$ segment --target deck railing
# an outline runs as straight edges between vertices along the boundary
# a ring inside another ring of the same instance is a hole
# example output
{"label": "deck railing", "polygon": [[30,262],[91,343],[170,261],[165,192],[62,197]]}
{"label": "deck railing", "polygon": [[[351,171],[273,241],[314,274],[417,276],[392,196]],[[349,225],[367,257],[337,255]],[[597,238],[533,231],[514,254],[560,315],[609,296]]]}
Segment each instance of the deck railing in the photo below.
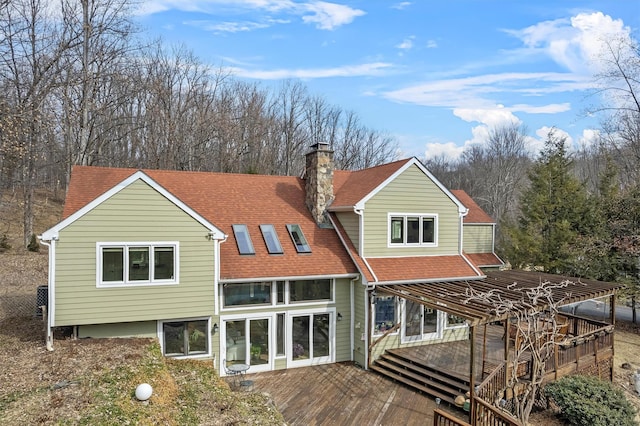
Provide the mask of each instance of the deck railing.
{"label": "deck railing", "polygon": [[477,397],[474,401],[475,408],[473,412],[474,412],[475,421],[472,421],[472,424],[478,426],[522,426],[520,422],[507,411],[496,407],[493,405]]}
{"label": "deck railing", "polygon": [[[611,358],[613,351],[613,325],[573,315],[563,314],[569,322],[568,331],[574,336],[564,338],[553,347],[554,354],[545,362],[545,381],[554,380],[571,373],[579,371],[585,364],[597,366],[600,361]],[[500,426],[519,425],[518,421],[509,413],[498,406],[502,400],[508,408],[509,404],[505,399],[510,394],[506,392],[508,377],[513,366],[513,361],[502,361],[476,388],[476,393],[473,401],[474,425]],[[523,360],[518,363],[516,376],[525,380],[531,376],[531,360]]]}
{"label": "deck railing", "polygon": [[446,412],[439,409],[435,409],[434,412],[434,426],[470,426],[469,424],[456,417],[451,415]]}

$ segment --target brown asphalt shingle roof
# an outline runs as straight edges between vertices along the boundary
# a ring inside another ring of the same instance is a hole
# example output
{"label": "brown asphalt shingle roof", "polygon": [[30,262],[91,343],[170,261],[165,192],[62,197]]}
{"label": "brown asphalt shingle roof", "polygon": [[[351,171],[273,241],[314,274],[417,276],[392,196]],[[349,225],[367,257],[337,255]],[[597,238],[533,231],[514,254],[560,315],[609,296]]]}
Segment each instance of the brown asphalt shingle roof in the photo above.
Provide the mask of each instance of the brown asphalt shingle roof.
{"label": "brown asphalt shingle roof", "polygon": [[[220,279],[233,280],[322,275],[346,275],[360,272],[368,282],[424,279],[428,280],[478,276],[477,272],[459,255],[425,257],[361,258],[334,215],[337,230],[318,227],[305,205],[304,181],[298,177],[158,170],[141,170],[170,193],[228,235],[228,240],[221,245],[221,264]],[[139,170],[134,169],[74,166],[63,214],[65,219]],[[334,171],[334,200],[331,207],[352,207],[412,159],[405,159],[359,171]],[[239,255],[232,228],[232,224],[244,224],[248,227],[256,255]],[[463,191],[454,191],[455,196],[470,210],[465,220],[471,219],[470,223],[492,223],[491,218]],[[285,254],[272,255],[268,253],[259,228],[259,224],[273,224]],[[286,224],[299,224],[312,249],[310,254],[298,254],[286,229]],[[489,254],[467,256],[476,265],[483,264]],[[345,244],[339,239],[341,234]]]}
{"label": "brown asphalt shingle roof", "polygon": [[367,261],[375,273],[379,282],[415,281],[418,280],[443,280],[469,278],[482,276],[459,255],[449,255],[447,256],[428,256],[373,258],[367,258]]}
{"label": "brown asphalt shingle roof", "polygon": [[[356,268],[334,230],[318,227],[304,203],[304,180],[296,177],[174,171],[142,170],[152,179],[229,236],[228,240],[221,245],[221,280],[324,275],[342,275],[358,273]],[[137,171],[133,169],[117,169],[75,166],[73,171],[64,212],[65,218],[96,198]],[[255,255],[239,255],[232,228],[232,224],[247,224],[255,250]],[[269,255],[259,228],[259,224],[273,224],[285,252],[281,255]],[[299,224],[313,252],[306,254],[298,254],[286,228],[286,224]]]}
{"label": "brown asphalt shingle roof", "polygon": [[388,178],[412,159],[402,159],[394,162],[357,171],[334,171],[334,199],[330,207],[332,209],[340,207],[352,207],[360,201]]}
{"label": "brown asphalt shingle roof", "polygon": [[468,214],[464,217],[463,222],[466,223],[481,223],[492,224],[496,222],[463,190],[452,190],[453,195],[469,210]]}

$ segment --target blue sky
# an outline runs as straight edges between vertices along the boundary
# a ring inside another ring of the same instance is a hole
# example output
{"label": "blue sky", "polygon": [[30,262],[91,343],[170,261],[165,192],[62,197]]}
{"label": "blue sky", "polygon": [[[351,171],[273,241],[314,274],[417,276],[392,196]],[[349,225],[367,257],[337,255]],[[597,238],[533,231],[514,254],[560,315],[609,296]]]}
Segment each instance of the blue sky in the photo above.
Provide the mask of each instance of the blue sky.
{"label": "blue sky", "polygon": [[456,158],[468,144],[483,142],[490,128],[514,120],[528,126],[530,151],[537,153],[549,129],[554,126],[575,145],[592,143],[598,127],[597,118],[584,115],[585,108],[600,101],[589,94],[594,85],[592,76],[599,70],[597,56],[605,36],[640,38],[640,0],[439,0],[389,1],[367,0],[338,1],[288,0],[143,0],[138,18],[144,30],[170,44],[182,43],[213,68],[228,67],[236,77],[275,86],[285,79],[298,79],[304,82],[311,94],[323,96],[331,104],[356,113],[367,127],[386,132],[398,141],[402,157],[414,156],[430,158],[439,155]]}

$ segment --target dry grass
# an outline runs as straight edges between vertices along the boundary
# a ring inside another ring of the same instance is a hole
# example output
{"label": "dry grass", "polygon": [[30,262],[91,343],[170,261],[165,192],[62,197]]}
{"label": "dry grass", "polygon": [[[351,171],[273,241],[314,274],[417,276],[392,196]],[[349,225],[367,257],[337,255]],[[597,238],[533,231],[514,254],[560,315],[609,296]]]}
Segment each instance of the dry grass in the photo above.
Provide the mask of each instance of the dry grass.
{"label": "dry grass", "polygon": [[[48,352],[45,346],[43,321],[35,316],[36,286],[46,281],[46,256],[38,253],[21,252],[0,254],[0,354],[0,424],[76,424],[99,425],[124,424],[149,425],[174,425],[193,424],[222,425],[237,424],[280,425],[284,422],[279,412],[270,404],[267,395],[232,392],[226,382],[218,377],[210,361],[171,361],[162,356],[157,341],[150,339],[84,339],[76,340],[60,337],[54,342],[54,351]],[[149,382],[155,391],[152,397],[147,403],[138,402],[133,394],[138,383]]]}

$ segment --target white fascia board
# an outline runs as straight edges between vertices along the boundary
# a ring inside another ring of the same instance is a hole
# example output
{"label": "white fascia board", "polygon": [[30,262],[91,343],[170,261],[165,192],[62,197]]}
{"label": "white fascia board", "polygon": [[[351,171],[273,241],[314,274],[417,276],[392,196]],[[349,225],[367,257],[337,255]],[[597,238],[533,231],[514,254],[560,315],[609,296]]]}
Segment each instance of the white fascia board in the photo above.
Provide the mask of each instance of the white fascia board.
{"label": "white fascia board", "polygon": [[83,207],[70,216],[53,227],[44,232],[41,237],[44,241],[50,241],[58,238],[59,232],[119,192],[138,180],[142,180],[206,228],[207,228],[212,239],[220,240],[225,238],[225,234],[218,228],[212,224],[165,189],[142,171],[138,171],[119,183],[106,192]]}
{"label": "white fascia board", "polygon": [[240,278],[230,279],[220,279],[219,282],[223,284],[242,283],[262,281],[283,281],[290,280],[288,281],[297,280],[332,279],[340,279],[347,278],[349,279],[356,278],[360,275],[356,273],[352,274],[328,275],[319,275],[297,276],[263,277]]}
{"label": "white fascia board", "polygon": [[441,283],[463,281],[474,281],[486,279],[486,275],[478,275],[480,276],[460,277],[449,277],[445,278],[425,279],[401,280],[389,281],[382,281],[374,283],[377,285],[387,285],[410,284],[433,283]]}
{"label": "white fascia board", "polygon": [[410,167],[414,165],[418,167],[426,176],[456,204],[458,208],[458,212],[464,216],[468,213],[468,209],[438,180],[435,176],[431,174],[417,158],[415,157],[410,159],[400,168],[377,187],[358,202],[355,206],[355,208],[364,210],[365,203],[374,196],[387,185]]}

